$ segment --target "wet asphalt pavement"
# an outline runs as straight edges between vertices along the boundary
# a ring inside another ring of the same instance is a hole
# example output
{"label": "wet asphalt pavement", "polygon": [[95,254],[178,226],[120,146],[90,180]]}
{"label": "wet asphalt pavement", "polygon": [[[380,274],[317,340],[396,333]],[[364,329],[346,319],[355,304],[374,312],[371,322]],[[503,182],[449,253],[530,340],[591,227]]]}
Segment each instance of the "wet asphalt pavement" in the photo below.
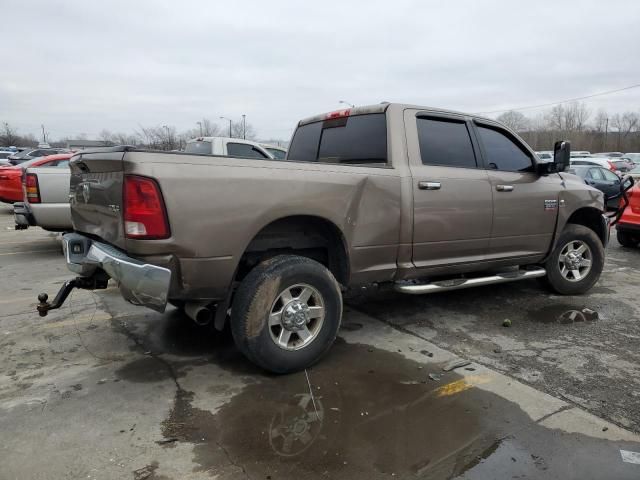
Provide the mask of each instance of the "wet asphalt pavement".
{"label": "wet asphalt pavement", "polygon": [[[35,296],[42,290],[52,293],[71,275],[65,268],[56,237],[36,229],[15,233],[8,210],[0,208],[0,427],[0,478],[182,479],[219,478],[281,479],[286,478],[466,478],[640,479],[640,436],[640,358],[637,350],[640,272],[640,253],[623,250],[615,242],[608,249],[607,273],[591,294],[580,297],[551,297],[534,281],[421,297],[408,297],[379,291],[350,299],[338,341],[326,357],[309,371],[285,376],[268,375],[256,369],[235,350],[229,334],[196,326],[175,309],[162,315],[126,304],[113,287],[97,294],[77,290],[66,307],[42,319],[34,313]],[[445,372],[445,367],[463,358],[471,363]],[[513,326],[501,327],[507,317]]]}

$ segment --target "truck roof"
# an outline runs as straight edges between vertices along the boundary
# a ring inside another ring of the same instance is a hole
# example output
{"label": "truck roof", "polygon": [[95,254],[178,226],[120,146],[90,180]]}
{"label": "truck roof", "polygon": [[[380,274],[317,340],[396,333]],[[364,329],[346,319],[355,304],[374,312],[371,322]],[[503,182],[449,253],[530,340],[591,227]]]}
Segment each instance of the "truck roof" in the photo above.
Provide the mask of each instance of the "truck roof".
{"label": "truck roof", "polygon": [[[384,113],[387,109],[391,108],[403,110],[406,109],[415,109],[444,114],[462,115],[480,119],[492,122],[496,122],[496,120],[478,115],[474,114],[425,106],[410,104],[383,102],[379,104],[369,105],[337,110],[339,112],[345,112],[350,109],[349,115],[357,115],[377,113]],[[334,112],[328,112],[308,117],[303,119],[298,122],[298,126],[320,121],[326,119],[329,114]]]}

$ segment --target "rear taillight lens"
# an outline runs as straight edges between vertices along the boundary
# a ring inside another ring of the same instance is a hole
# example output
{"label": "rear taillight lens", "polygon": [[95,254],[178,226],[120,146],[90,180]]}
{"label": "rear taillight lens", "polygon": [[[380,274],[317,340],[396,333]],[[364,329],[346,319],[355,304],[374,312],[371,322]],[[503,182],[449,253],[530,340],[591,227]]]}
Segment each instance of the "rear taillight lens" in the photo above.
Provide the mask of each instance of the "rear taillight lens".
{"label": "rear taillight lens", "polygon": [[159,186],[156,181],[150,178],[126,174],[124,184],[124,220],[126,237],[137,239],[163,239],[170,237],[170,231],[163,199]]}
{"label": "rear taillight lens", "polygon": [[30,203],[40,203],[41,201],[39,191],[38,179],[36,174],[31,173],[27,173],[24,178],[25,192],[25,196],[26,200]]}

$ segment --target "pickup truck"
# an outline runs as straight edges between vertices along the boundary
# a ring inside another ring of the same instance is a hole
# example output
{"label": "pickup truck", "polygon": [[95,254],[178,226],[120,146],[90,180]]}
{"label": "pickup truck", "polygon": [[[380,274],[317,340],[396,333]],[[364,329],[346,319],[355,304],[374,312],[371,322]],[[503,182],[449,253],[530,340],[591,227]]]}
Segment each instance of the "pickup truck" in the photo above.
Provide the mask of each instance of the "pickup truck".
{"label": "pickup truck", "polygon": [[72,231],[69,197],[70,174],[69,161],[71,154],[62,154],[49,157],[56,159],[54,165],[32,166],[25,169],[22,176],[22,187],[24,191],[23,202],[14,203],[15,230],[27,229],[31,226],[38,226],[46,230],[57,232]]}
{"label": "pickup truck", "polygon": [[511,130],[492,119],[411,105],[385,103],[314,116],[298,122],[286,160],[258,160],[139,150],[120,146],[101,152],[78,152],[71,161],[71,213],[75,232],[62,237],[68,268],[80,276],[65,283],[52,303],[41,293],[37,310],[43,315],[62,304],[72,288],[105,288],[109,278],[116,279],[126,300],[163,312],[168,302],[179,307],[198,324],[212,321],[220,330],[228,320],[237,347],[254,363],[272,372],[283,373],[304,369],[318,360],[334,342],[342,318],[342,292],[355,285],[386,284],[405,294],[422,294],[541,277],[555,293],[572,295],[587,292],[598,280],[604,265],[604,249],[610,234],[602,193],[563,171],[569,164],[569,142],[557,142],[552,162],[541,163],[531,148]]}
{"label": "pickup truck", "polygon": [[206,155],[225,156],[249,158],[268,159],[277,158],[259,143],[244,139],[224,137],[199,137],[186,142],[185,153],[202,154]]}

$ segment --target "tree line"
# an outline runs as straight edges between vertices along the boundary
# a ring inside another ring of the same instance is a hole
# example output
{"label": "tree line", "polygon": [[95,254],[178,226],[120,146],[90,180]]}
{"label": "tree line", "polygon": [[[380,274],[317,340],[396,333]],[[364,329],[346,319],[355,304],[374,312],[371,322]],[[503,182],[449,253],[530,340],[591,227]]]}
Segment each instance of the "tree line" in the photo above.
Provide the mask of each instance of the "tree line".
{"label": "tree line", "polygon": [[[72,137],[64,137],[57,139],[46,138],[46,142],[53,147],[65,147],[70,140],[97,140],[114,145],[132,145],[150,149],[165,150],[180,150],[184,148],[188,140],[199,137],[210,136],[230,136],[234,138],[243,138],[254,140],[258,137],[253,124],[240,122],[232,122],[230,126],[222,127],[208,118],[203,118],[196,123],[197,127],[181,131],[171,125],[141,126],[131,132],[115,132],[105,129],[101,130],[97,137],[89,138],[85,133]],[[0,146],[36,147],[43,139],[31,134],[21,134],[7,122],[3,122],[0,126]],[[270,139],[264,143],[286,144],[286,140]]]}
{"label": "tree line", "polygon": [[618,151],[623,152],[640,152],[640,113],[633,111],[611,114],[601,109],[594,113],[583,103],[573,102],[566,105],[557,105],[533,118],[529,117],[518,111],[508,111],[501,114],[496,119],[514,130],[536,150],[551,150],[555,141],[560,140],[570,140],[572,150],[585,150],[593,153],[598,152]]}

